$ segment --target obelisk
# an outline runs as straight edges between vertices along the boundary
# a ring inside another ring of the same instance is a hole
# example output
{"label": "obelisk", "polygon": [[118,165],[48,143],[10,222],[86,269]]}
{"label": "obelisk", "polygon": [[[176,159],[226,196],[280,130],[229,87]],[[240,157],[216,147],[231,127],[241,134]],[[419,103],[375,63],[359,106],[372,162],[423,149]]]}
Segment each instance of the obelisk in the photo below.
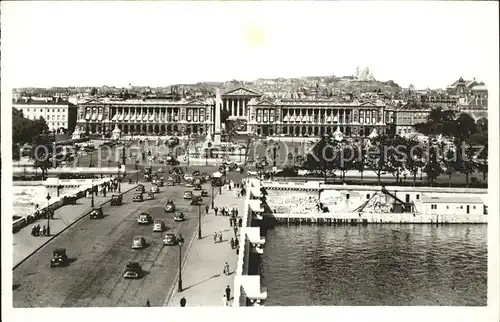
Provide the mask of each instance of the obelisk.
{"label": "obelisk", "polygon": [[214,133],[214,145],[220,145],[221,141],[221,115],[222,101],[221,97],[220,90],[219,88],[216,89],[215,108],[215,118],[214,123],[215,121],[214,128],[215,126]]}

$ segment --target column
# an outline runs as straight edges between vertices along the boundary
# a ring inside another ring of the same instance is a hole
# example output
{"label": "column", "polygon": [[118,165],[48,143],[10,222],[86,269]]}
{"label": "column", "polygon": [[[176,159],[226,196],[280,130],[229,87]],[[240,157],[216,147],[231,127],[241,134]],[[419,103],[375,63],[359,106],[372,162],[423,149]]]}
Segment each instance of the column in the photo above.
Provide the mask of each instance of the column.
{"label": "column", "polygon": [[230,102],[231,106],[230,110],[230,114],[231,116],[234,115],[234,99],[231,99]]}
{"label": "column", "polygon": [[239,116],[240,103],[240,99],[238,98],[236,101],[236,107],[235,116]]}

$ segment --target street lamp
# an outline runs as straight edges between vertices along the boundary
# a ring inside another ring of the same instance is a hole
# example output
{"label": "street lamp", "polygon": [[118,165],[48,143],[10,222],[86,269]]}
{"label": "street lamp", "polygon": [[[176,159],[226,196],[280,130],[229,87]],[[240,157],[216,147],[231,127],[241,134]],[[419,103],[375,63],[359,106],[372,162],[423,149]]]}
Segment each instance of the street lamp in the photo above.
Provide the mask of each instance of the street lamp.
{"label": "street lamp", "polygon": [[50,206],[49,202],[51,198],[50,194],[47,191],[47,195],[46,198],[48,203],[47,206],[47,212],[46,210],[47,218],[47,236],[50,236]]}
{"label": "street lamp", "polygon": [[94,205],[94,186],[92,182],[91,195],[91,206],[93,209]]}
{"label": "street lamp", "polygon": [[135,164],[136,176],[136,184],[138,184],[138,179],[139,175],[138,166],[139,161],[137,159]]}
{"label": "street lamp", "polygon": [[212,177],[211,188],[211,203],[212,209],[216,208],[214,206],[214,182]]}
{"label": "street lamp", "polygon": [[177,238],[177,242],[179,249],[179,272],[178,287],[178,291],[181,292],[183,291],[182,284],[182,248],[184,241],[184,239],[180,233],[179,236]]}
{"label": "street lamp", "polygon": [[198,222],[199,220],[198,225],[198,239],[202,239],[201,224],[201,209],[202,203],[199,203],[198,206]]}

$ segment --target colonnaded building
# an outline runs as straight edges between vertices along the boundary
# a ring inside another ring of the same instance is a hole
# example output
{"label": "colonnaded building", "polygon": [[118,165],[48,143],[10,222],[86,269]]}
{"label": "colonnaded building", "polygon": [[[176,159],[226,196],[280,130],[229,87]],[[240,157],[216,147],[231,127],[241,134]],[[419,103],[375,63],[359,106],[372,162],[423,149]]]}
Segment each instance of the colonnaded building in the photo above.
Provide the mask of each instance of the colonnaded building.
{"label": "colonnaded building", "polygon": [[338,100],[314,99],[265,99],[258,93],[246,88],[237,88],[214,98],[189,100],[143,99],[124,100],[96,99],[78,104],[78,114],[77,129],[82,133],[110,135],[115,128],[119,128],[123,135],[173,135],[198,133],[203,135],[214,133],[216,107],[229,111],[230,117],[238,120],[239,131],[261,135],[290,135],[313,136],[332,133],[338,129],[347,137],[368,136],[375,128],[378,133],[385,132],[387,125],[395,120],[393,107],[387,106],[383,102],[364,101],[342,102]]}

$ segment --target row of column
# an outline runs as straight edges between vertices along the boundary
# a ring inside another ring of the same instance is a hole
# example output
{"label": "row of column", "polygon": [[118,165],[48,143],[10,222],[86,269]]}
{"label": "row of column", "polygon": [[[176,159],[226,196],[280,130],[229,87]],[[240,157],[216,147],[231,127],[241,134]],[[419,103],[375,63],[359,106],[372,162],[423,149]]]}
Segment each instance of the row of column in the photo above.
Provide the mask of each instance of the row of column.
{"label": "row of column", "polygon": [[236,99],[235,99],[228,98],[224,99],[224,109],[229,110],[231,114],[231,116],[238,116],[236,117],[243,116],[247,116],[246,108],[247,104],[247,100],[245,99],[236,98]]}
{"label": "row of column", "polygon": [[[288,122],[300,122],[317,123],[336,122],[346,124],[356,122],[363,124],[376,124],[384,121],[381,112],[378,110],[369,110],[363,109],[359,110],[343,109],[328,110],[306,109],[297,111],[296,109],[283,110],[283,116],[282,120]],[[265,122],[274,122],[275,116],[275,109],[256,109],[256,123]],[[280,119],[278,115],[276,115],[276,122]],[[329,121],[328,118],[332,118]]]}

